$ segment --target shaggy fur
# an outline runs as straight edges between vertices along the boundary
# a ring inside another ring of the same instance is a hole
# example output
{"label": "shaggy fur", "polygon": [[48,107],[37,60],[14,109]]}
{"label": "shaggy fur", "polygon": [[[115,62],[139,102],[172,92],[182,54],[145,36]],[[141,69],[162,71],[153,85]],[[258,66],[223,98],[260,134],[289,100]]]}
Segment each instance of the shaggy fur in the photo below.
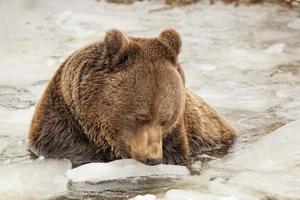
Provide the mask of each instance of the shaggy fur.
{"label": "shaggy fur", "polygon": [[124,36],[119,30],[112,30],[107,33],[103,41],[96,42],[73,53],[60,67],[52,79],[37,106],[30,129],[29,138],[29,147],[33,155],[40,155],[53,158],[66,158],[77,164],[99,161],[109,161],[122,158],[133,158],[145,163],[150,159],[163,159],[163,163],[174,164],[185,164],[189,157],[215,150],[227,149],[233,142],[235,135],[233,128],[214,110],[201,99],[185,88],[184,84],[185,80],[183,71],[177,60],[181,45],[181,38],[175,30],[170,29],[162,32],[158,37],[149,39]]}

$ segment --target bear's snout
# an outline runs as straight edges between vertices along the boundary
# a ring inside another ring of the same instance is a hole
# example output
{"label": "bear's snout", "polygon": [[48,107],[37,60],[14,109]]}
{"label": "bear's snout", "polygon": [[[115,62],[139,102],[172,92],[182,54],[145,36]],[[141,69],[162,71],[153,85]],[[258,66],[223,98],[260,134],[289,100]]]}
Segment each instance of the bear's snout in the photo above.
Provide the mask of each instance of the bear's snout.
{"label": "bear's snout", "polygon": [[146,159],[146,164],[149,165],[156,165],[161,164],[163,160],[160,158],[156,159]]}
{"label": "bear's snout", "polygon": [[132,156],[135,160],[139,161],[148,165],[156,165],[162,163],[163,158],[162,139],[162,132],[161,127],[152,127],[148,126],[146,127],[145,127],[137,133],[135,138],[134,139],[133,143],[131,143],[132,155]]}

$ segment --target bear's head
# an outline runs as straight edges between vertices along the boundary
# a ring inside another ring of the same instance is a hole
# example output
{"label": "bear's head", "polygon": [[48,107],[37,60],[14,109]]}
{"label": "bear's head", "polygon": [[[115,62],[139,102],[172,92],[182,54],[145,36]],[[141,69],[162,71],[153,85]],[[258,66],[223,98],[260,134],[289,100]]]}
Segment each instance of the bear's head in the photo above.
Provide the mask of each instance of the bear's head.
{"label": "bear's head", "polygon": [[[101,56],[102,61],[100,66],[95,65],[95,68],[91,74],[86,74],[86,86],[85,99],[87,105],[84,112],[89,113],[88,120],[94,123],[97,122],[101,130],[92,137],[95,143],[102,145],[103,139],[110,145],[114,152],[121,158],[133,158],[144,163],[152,165],[162,162],[163,154],[163,139],[176,125],[182,121],[185,104],[185,98],[184,75],[182,69],[177,60],[181,45],[181,41],[180,37],[176,31],[171,28],[162,32],[158,37],[152,38],[145,38],[127,37],[118,30],[112,30],[108,31],[102,44],[104,49]],[[95,128],[90,128],[90,130],[98,130]]]}

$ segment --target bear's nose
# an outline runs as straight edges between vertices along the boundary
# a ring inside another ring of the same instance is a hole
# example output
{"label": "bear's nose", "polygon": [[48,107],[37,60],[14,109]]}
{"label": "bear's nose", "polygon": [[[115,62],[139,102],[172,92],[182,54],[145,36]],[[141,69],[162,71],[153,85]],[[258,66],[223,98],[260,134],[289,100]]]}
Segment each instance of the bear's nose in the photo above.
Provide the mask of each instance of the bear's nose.
{"label": "bear's nose", "polygon": [[157,165],[162,163],[162,159],[158,158],[156,159],[146,159],[146,164],[149,165],[153,165],[151,166],[156,165]]}

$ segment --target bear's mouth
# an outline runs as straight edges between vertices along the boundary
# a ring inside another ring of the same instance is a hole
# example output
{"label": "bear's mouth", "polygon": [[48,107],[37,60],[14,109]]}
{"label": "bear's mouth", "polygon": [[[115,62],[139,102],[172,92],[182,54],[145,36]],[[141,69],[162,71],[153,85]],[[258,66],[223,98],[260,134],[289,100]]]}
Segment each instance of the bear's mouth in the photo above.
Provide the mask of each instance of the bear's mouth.
{"label": "bear's mouth", "polygon": [[154,157],[151,157],[142,155],[142,156],[138,154],[131,154],[133,155],[132,158],[137,161],[147,165],[153,166],[155,165],[162,164],[163,162],[163,158],[158,156]]}

